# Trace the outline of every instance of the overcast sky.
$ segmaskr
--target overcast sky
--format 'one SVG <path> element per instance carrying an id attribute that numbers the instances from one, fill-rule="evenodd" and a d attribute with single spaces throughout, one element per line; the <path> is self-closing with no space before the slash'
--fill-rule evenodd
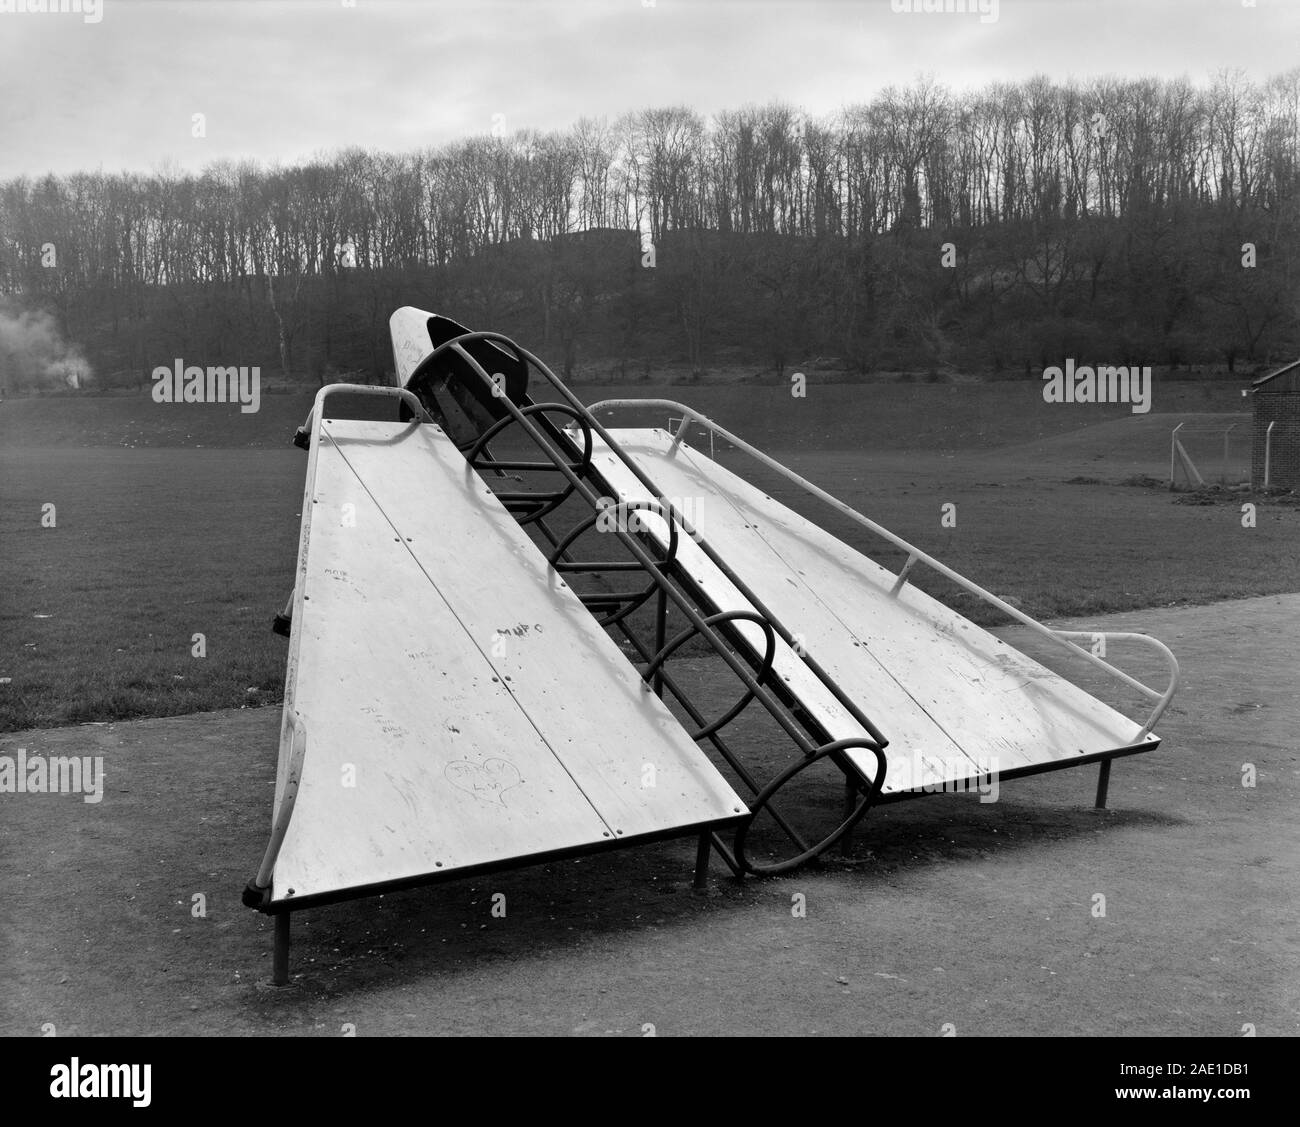
<path id="1" fill-rule="evenodd" d="M 97 168 L 151 171 L 167 161 L 192 170 L 221 157 L 287 163 L 348 145 L 403 151 L 490 130 L 498 113 L 507 127 L 563 128 L 582 116 L 615 116 L 628 109 L 685 102 L 704 114 L 778 97 L 820 117 L 926 71 L 958 91 L 994 78 L 1183 75 L 1200 84 L 1226 66 L 1260 79 L 1300 63 L 1300 0 L 1150 0 L 998 0 L 996 20 L 958 13 L 896 13 L 890 0 L 570 0 L 333 0 L 100 0 L 101 13 L 9 11 L 26 5 L 58 7 L 60 0 L 0 0 L 0 178 Z M 191 136 L 194 113 L 206 114 L 206 137 Z"/>

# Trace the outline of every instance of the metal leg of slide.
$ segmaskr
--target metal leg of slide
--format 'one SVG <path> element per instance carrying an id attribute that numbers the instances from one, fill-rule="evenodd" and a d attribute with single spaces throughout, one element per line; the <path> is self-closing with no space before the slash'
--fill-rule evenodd
<path id="1" fill-rule="evenodd" d="M 1095 808 L 1102 809 L 1106 807 L 1108 787 L 1112 760 L 1108 758 L 1101 761 L 1095 803 Z"/>
<path id="2" fill-rule="evenodd" d="M 694 892 L 702 892 L 707 890 L 708 884 L 708 875 L 712 843 L 711 833 L 706 831 L 700 834 L 698 839 L 696 864 L 693 885 Z"/>
<path id="3" fill-rule="evenodd" d="M 658 593 L 656 612 L 656 630 L 655 653 L 662 651 L 666 643 L 667 594 L 665 590 L 661 588 Z M 656 672 L 653 678 L 652 684 L 654 693 L 662 699 L 663 695 L 664 680 L 661 666 Z"/>
<path id="4" fill-rule="evenodd" d="M 846 773 L 845 780 L 844 811 L 842 816 L 846 819 L 852 814 L 856 806 L 857 798 L 857 786 L 855 780 Z M 846 856 L 852 851 L 852 828 L 842 836 L 840 843 L 840 854 Z"/>
<path id="5" fill-rule="evenodd" d="M 278 913 L 274 916 L 275 922 L 273 962 L 273 985 L 284 986 L 289 984 L 290 917 L 290 913 L 286 911 Z"/>

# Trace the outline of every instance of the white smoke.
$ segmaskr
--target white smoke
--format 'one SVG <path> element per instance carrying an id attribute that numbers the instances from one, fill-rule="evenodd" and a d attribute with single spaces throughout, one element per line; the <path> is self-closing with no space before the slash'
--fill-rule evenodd
<path id="1" fill-rule="evenodd" d="M 64 339 L 54 318 L 44 311 L 20 311 L 0 305 L 0 391 L 63 388 L 84 388 L 93 375 L 92 368 L 78 347 Z"/>

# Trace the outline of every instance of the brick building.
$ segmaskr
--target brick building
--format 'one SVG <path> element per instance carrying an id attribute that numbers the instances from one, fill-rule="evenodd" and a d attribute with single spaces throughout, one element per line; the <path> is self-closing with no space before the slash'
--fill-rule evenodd
<path id="1" fill-rule="evenodd" d="M 1254 381 L 1251 386 L 1252 402 L 1252 484 L 1256 489 L 1266 485 L 1300 489 L 1300 359 Z"/>

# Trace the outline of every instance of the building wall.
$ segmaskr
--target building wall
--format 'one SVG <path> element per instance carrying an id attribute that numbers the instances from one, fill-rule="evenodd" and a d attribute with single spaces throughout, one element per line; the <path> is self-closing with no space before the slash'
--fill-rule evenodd
<path id="1" fill-rule="evenodd" d="M 1264 483 L 1265 439 L 1268 423 L 1275 422 L 1272 435 L 1270 462 L 1270 484 L 1277 487 L 1300 488 L 1300 389 L 1284 390 L 1280 388 L 1274 391 L 1271 385 L 1265 385 L 1253 393 L 1252 452 L 1252 485 L 1260 489 Z"/>

